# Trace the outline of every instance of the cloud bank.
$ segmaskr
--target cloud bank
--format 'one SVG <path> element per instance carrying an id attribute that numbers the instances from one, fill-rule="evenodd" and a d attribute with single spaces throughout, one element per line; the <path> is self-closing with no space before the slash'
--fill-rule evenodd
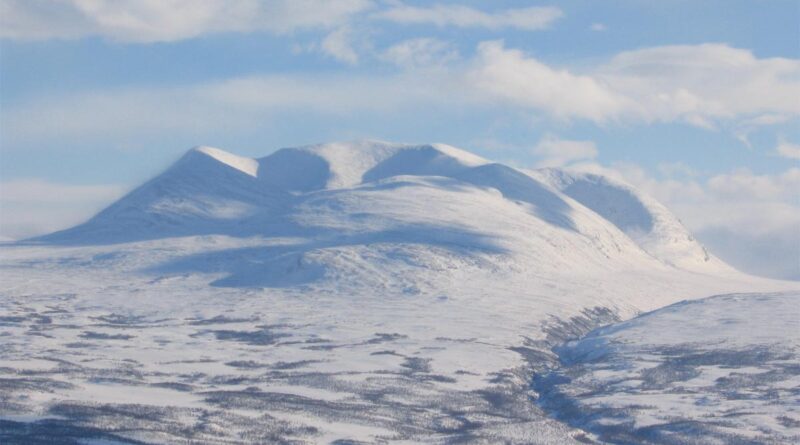
<path id="1" fill-rule="evenodd" d="M 478 49 L 473 75 L 475 84 L 495 97 L 520 106 L 543 111 L 562 119 L 585 119 L 599 123 L 612 121 L 655 122 L 682 122 L 710 129 L 725 121 L 750 120 L 741 124 L 751 124 L 775 116 L 800 116 L 800 60 L 781 58 L 757 58 L 750 51 L 721 44 L 710 44 L 654 47 L 618 53 L 609 60 L 581 72 L 550 66 L 520 51 L 506 48 L 501 41 L 483 42 Z"/>
<path id="2" fill-rule="evenodd" d="M 71 39 L 99 36 L 115 41 L 140 43 L 177 41 L 214 33 L 233 32 L 267 32 L 281 34 L 312 28 L 331 28 L 347 22 L 353 15 L 369 9 L 373 3 L 369 0 L 120 0 L 1 0 L 0 5 L 0 37 L 24 40 Z"/>
<path id="3" fill-rule="evenodd" d="M 24 144 L 26 140 L 60 136 L 90 136 L 203 128 L 237 129 L 286 110 L 303 110 L 337 115 L 376 111 L 388 115 L 409 109 L 434 106 L 477 110 L 500 106 L 523 113 L 537 114 L 561 121 L 581 120 L 606 125 L 633 123 L 682 122 L 703 127 L 745 128 L 760 120 L 791 119 L 800 115 L 800 61 L 780 58 L 758 59 L 748 51 L 723 45 L 671 46 L 624 52 L 581 72 L 549 65 L 518 50 L 506 48 L 501 41 L 480 42 L 473 57 L 464 61 L 447 43 L 434 39 L 411 39 L 388 48 L 376 57 L 405 68 L 392 74 L 302 74 L 290 76 L 252 76 L 183 86 L 100 90 L 34 99 L 5 109 L 0 121 L 8 148 Z M 358 56 L 346 45 L 345 35 L 332 34 L 325 50 L 344 60 L 355 62 Z M 776 150 L 781 156 L 792 157 L 796 150 L 787 142 Z"/>
<path id="4" fill-rule="evenodd" d="M 328 29 L 349 25 L 358 14 L 377 9 L 382 6 L 372 0 L 1 0 L 0 5 L 0 37 L 23 40 L 74 39 L 96 36 L 119 42 L 134 43 L 169 42 L 194 38 L 207 34 L 231 32 L 265 32 L 280 34 L 319 28 Z M 429 24 L 441 27 L 447 26 L 481 28 L 496 30 L 507 28 L 531 31 L 545 29 L 564 15 L 557 7 L 532 7 L 485 12 L 474 8 L 455 4 L 436 4 L 429 7 L 408 6 L 400 3 L 390 5 L 366 18 L 404 25 Z"/>

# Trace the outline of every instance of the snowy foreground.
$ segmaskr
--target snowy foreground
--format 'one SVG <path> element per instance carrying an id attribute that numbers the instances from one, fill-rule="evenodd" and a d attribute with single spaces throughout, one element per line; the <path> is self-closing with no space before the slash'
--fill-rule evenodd
<path id="1" fill-rule="evenodd" d="M 444 145 L 411 146 L 364 142 L 285 149 L 257 161 L 206 147 L 194 149 L 163 173 L 78 227 L 29 242 L 0 246 L 0 443 L 495 443 L 692 442 L 793 442 L 798 430 L 797 291 L 800 285 L 755 278 L 737 272 L 704 250 L 664 207 L 627 186 L 602 177 L 551 170 L 519 171 Z M 673 306 L 638 318 L 633 317 L 680 301 L 736 292 L 783 293 L 707 299 Z M 629 319 L 571 344 L 596 328 Z"/>
<path id="2" fill-rule="evenodd" d="M 541 404 L 569 423 L 596 432 L 603 440 L 626 443 L 649 440 L 653 442 L 688 443 L 701 439 L 705 443 L 800 443 L 800 293 L 781 294 L 745 294 L 725 295 L 676 304 L 621 323 L 602 328 L 581 339 L 556 349 L 564 366 L 549 374 L 537 376 L 535 386 L 542 395 Z"/>

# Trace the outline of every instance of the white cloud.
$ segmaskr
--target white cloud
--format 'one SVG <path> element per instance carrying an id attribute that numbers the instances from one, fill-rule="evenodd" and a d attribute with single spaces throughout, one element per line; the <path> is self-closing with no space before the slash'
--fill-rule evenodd
<path id="1" fill-rule="evenodd" d="M 757 115 L 754 117 L 742 120 L 733 131 L 735 137 L 736 137 L 748 147 L 752 147 L 749 137 L 755 131 L 762 127 L 784 124 L 792 118 L 788 115 L 784 114 L 772 114 L 768 113 L 766 114 Z"/>
<path id="2" fill-rule="evenodd" d="M 381 58 L 398 66 L 409 68 L 421 67 L 442 66 L 459 59 L 459 53 L 453 46 L 447 42 L 432 38 L 417 38 L 402 41 L 388 48 L 382 53 Z"/>
<path id="3" fill-rule="evenodd" d="M 518 50 L 505 48 L 501 41 L 480 43 L 471 76 L 476 86 L 494 98 L 525 107 L 546 112 L 558 118 L 582 118 L 601 123 L 618 120 L 638 122 L 682 122 L 705 128 L 716 128 L 720 122 L 741 122 L 741 126 L 776 124 L 800 115 L 800 60 L 781 58 L 758 59 L 750 51 L 717 44 L 654 47 L 620 53 L 608 61 L 579 72 L 551 66 Z"/>
<path id="4" fill-rule="evenodd" d="M 563 119 L 586 119 L 600 124 L 615 121 L 638 122 L 681 122 L 709 129 L 727 126 L 745 143 L 754 127 L 780 123 L 800 116 L 800 60 L 784 58 L 757 58 L 752 52 L 720 44 L 662 46 L 623 52 L 606 61 L 576 69 L 551 65 L 521 51 L 507 48 L 499 41 L 481 42 L 471 64 L 448 67 L 452 83 L 464 91 L 457 100 L 509 105 Z M 360 58 L 350 22 L 355 15 L 374 6 L 371 0 L 236 0 L 63 0 L 44 2 L 37 0 L 0 0 L 0 36 L 11 38 L 76 38 L 93 35 L 129 42 L 169 41 L 194 37 L 205 33 L 262 31 L 279 33 L 308 28 L 323 28 L 332 30 L 315 49 L 346 63 L 355 64 Z M 459 5 L 440 4 L 424 8 L 394 4 L 373 16 L 405 23 L 430 23 L 441 25 L 536 29 L 546 26 L 562 14 L 557 8 L 541 7 L 503 10 L 490 13 Z M 445 66 L 458 59 L 456 51 L 436 39 L 411 39 L 388 48 L 380 57 L 407 68 Z"/>
<path id="5" fill-rule="evenodd" d="M 352 31 L 348 26 L 343 26 L 333 31 L 324 38 L 319 46 L 322 52 L 340 61 L 350 64 L 357 64 L 359 57 L 353 46 L 352 40 Z"/>
<path id="6" fill-rule="evenodd" d="M 6 147 L 25 146 L 32 140 L 55 142 L 70 136 L 122 139 L 148 133 L 189 131 L 199 136 L 221 131 L 240 131 L 264 125 L 274 112 L 294 111 L 340 115 L 381 112 L 397 116 L 406 111 L 434 108 L 478 112 L 496 107 L 565 120 L 582 119 L 606 125 L 611 123 L 682 122 L 712 126 L 722 121 L 732 128 L 796 119 L 800 114 L 800 90 L 800 62 L 786 59 L 755 59 L 750 52 L 719 45 L 657 48 L 625 53 L 581 73 L 549 65 L 521 51 L 507 48 L 499 41 L 482 42 L 473 58 L 463 62 L 448 44 L 434 39 L 414 39 L 391 46 L 380 57 L 406 68 L 395 74 L 352 74 L 330 73 L 256 76 L 173 87 L 149 87 L 82 92 L 60 96 L 50 95 L 5 107 L 0 117 L 0 134 Z M 349 47 L 330 44 L 327 49 L 344 60 L 355 61 L 358 55 L 347 51 Z M 726 54 L 725 61 L 708 61 L 716 53 Z"/>
<path id="7" fill-rule="evenodd" d="M 623 52 L 595 70 L 595 77 L 604 81 L 614 90 L 623 94 L 637 105 L 628 111 L 647 121 L 681 121 L 704 126 L 720 119 L 747 119 L 760 114 L 800 114 L 800 75 L 800 60 L 781 58 L 757 59 L 750 51 L 721 44 L 702 44 L 700 45 L 666 46 Z"/>
<path id="8" fill-rule="evenodd" d="M 98 36 L 114 41 L 143 43 L 176 41 L 213 33 L 236 32 L 268 32 L 278 34 L 313 28 L 333 29 L 350 24 L 355 15 L 376 7 L 374 0 L 35 0 L 0 0 L 0 37 L 24 40 L 71 39 Z M 513 28 L 528 30 L 544 29 L 564 14 L 556 7 L 534 7 L 504 10 L 490 13 L 459 5 L 437 5 L 427 8 L 396 4 L 372 16 L 402 24 L 434 24 L 441 26 L 480 27 L 492 29 Z"/>
<path id="9" fill-rule="evenodd" d="M 607 30 L 607 26 L 605 24 L 601 23 L 594 23 L 590 26 L 590 30 L 598 32 L 602 32 Z"/>
<path id="10" fill-rule="evenodd" d="M 742 123 L 743 125 L 756 126 L 761 126 L 776 125 L 788 122 L 790 116 L 779 114 L 762 114 L 749 119 L 744 120 Z"/>
<path id="11" fill-rule="evenodd" d="M 800 160 L 800 144 L 797 144 L 789 142 L 784 139 L 780 139 L 778 145 L 775 150 L 778 156 L 784 157 L 784 158 Z"/>
<path id="12" fill-rule="evenodd" d="M 548 167 L 562 167 L 576 161 L 581 161 L 594 159 L 598 154 L 596 146 L 593 141 L 585 141 L 560 139 L 553 135 L 545 135 L 533 149 L 533 153 L 542 158 L 536 165 L 537 168 Z"/>
<path id="13" fill-rule="evenodd" d="M 441 27 L 447 26 L 464 27 L 477 27 L 493 29 L 513 28 L 532 31 L 546 29 L 555 21 L 563 16 L 563 12 L 555 7 L 533 7 L 503 10 L 495 12 L 484 12 L 467 6 L 452 4 L 438 4 L 428 7 L 416 7 L 404 5 L 396 6 L 376 14 L 376 17 L 402 24 L 431 24 Z"/>
<path id="14" fill-rule="evenodd" d="M 110 0 L 0 0 L 0 37 L 13 39 L 38 40 L 55 38 L 68 39 L 96 36 L 123 42 L 147 42 L 174 41 L 196 37 L 207 33 L 264 31 L 279 34 L 307 28 L 332 28 L 347 22 L 350 17 L 371 7 L 371 0 Z"/>
<path id="15" fill-rule="evenodd" d="M 60 184 L 40 179 L 17 179 L 0 183 L 0 238 L 21 239 L 70 227 L 87 219 L 102 208 L 122 196 L 127 187 L 116 185 L 82 185 Z"/>
<path id="16" fill-rule="evenodd" d="M 526 55 L 518 50 L 506 49 L 501 41 L 491 41 L 479 44 L 472 71 L 468 74 L 471 83 L 494 100 L 500 99 L 523 107 L 541 110 L 561 118 L 569 118 L 578 117 L 600 122 L 612 119 L 631 107 L 626 98 L 590 76 L 573 74 L 567 70 L 554 68 Z"/>

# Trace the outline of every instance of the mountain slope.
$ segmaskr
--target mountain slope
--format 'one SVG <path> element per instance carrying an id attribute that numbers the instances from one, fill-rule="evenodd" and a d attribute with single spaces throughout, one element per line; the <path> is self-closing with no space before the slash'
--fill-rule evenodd
<path id="1" fill-rule="evenodd" d="M 723 272 L 731 268 L 709 253 L 668 209 L 658 202 L 627 184 L 601 175 L 553 169 L 544 169 L 533 173 L 569 197 L 577 201 L 612 223 L 652 256 L 669 264 L 690 270 L 717 272 Z"/>
<path id="2" fill-rule="evenodd" d="M 277 189 L 265 187 L 256 178 L 258 166 L 256 161 L 209 147 L 197 147 L 189 151 L 165 172 L 137 188 L 83 224 L 70 229 L 41 237 L 41 241 L 68 244 L 113 243 L 178 236 L 218 233 L 228 233 L 239 230 L 245 236 L 252 228 L 252 222 L 271 218 L 280 213 L 288 198 L 287 193 Z"/>

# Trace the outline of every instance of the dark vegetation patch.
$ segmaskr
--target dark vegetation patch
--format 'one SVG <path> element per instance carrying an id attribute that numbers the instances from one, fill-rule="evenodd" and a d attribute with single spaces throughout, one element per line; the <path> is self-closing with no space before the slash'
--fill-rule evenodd
<path id="1" fill-rule="evenodd" d="M 199 326 L 217 324 L 244 323 L 242 322 L 253 322 L 259 319 L 255 317 L 247 318 L 243 318 L 227 317 L 223 315 L 218 315 L 208 319 L 194 319 L 188 323 L 194 326 Z"/>
<path id="2" fill-rule="evenodd" d="M 136 337 L 132 335 L 122 334 L 109 334 L 100 332 L 88 331 L 84 331 L 79 337 L 86 339 L 109 340 L 128 340 Z"/>
<path id="3" fill-rule="evenodd" d="M 258 329 L 250 331 L 241 330 L 220 330 L 202 331 L 194 335 L 201 335 L 209 332 L 215 336 L 218 340 L 239 342 L 251 345 L 273 345 L 283 338 L 290 337 L 291 334 L 273 331 L 269 326 L 260 326 Z"/>
<path id="4" fill-rule="evenodd" d="M 32 422 L 22 422 L 0 419 L 0 443 L 10 445 L 76 445 L 85 443 L 87 439 L 102 440 L 107 440 L 113 443 L 137 445 L 142 445 L 146 443 L 125 438 L 107 431 L 103 428 L 91 427 L 76 425 L 62 419 L 45 419 Z"/>

